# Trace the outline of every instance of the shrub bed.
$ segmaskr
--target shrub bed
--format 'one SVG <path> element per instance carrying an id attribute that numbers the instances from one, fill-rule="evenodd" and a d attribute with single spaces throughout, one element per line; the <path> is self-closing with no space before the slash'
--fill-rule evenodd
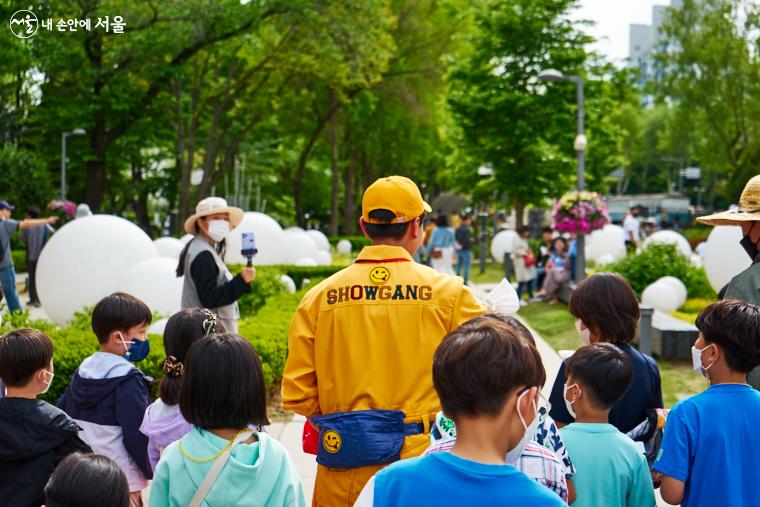
<path id="1" fill-rule="evenodd" d="M 676 249 L 675 245 L 663 244 L 652 244 L 637 254 L 625 258 L 615 263 L 605 266 L 605 270 L 619 273 L 628 280 L 639 297 L 647 286 L 664 276 L 673 276 L 679 279 L 686 285 L 689 298 L 715 299 L 716 294 L 709 282 L 703 269 L 692 266 L 687 258 Z"/>

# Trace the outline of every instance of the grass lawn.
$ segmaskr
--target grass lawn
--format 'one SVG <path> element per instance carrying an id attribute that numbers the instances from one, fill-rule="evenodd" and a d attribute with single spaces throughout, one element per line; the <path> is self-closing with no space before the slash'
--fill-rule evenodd
<path id="1" fill-rule="evenodd" d="M 555 350 L 569 349 L 574 351 L 581 343 L 574 326 L 574 319 L 564 304 L 551 305 L 542 302 L 532 303 L 520 310 L 519 315 L 525 319 Z M 691 362 L 687 360 L 671 360 L 660 358 L 656 358 L 661 373 L 663 397 L 665 406 L 670 408 L 680 399 L 703 391 L 707 386 L 707 380 L 693 372 Z"/>
<path id="2" fill-rule="evenodd" d="M 470 271 L 470 278 L 473 283 L 496 283 L 500 282 L 504 275 L 503 266 L 501 263 L 487 262 L 485 272 L 481 274 L 480 269 L 479 259 L 473 259 Z"/>

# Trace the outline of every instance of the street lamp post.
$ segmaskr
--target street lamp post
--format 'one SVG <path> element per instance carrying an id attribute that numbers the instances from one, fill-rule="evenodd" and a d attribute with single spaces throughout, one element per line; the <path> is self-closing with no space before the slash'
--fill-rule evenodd
<path id="1" fill-rule="evenodd" d="M 582 77 L 578 76 L 567 76 L 555 69 L 548 69 L 543 71 L 539 74 L 539 78 L 547 82 L 569 81 L 576 84 L 577 106 L 577 134 L 574 142 L 577 158 L 577 191 L 582 192 L 585 188 L 585 151 L 587 144 L 587 140 L 584 132 L 584 82 Z M 585 236 L 581 233 L 576 233 L 576 245 L 575 278 L 576 283 L 585 278 Z"/>
<path id="2" fill-rule="evenodd" d="M 66 141 L 69 136 L 85 135 L 85 130 L 80 128 L 76 128 L 70 132 L 63 132 L 61 140 L 61 153 L 62 151 L 61 160 L 61 201 L 66 201 L 66 166 L 67 162 L 66 147 Z"/>

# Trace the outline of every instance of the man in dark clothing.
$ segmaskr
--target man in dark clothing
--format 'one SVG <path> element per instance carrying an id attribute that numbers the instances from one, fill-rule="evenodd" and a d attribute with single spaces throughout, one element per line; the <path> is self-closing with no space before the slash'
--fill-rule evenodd
<path id="1" fill-rule="evenodd" d="M 469 215 L 464 215 L 461 219 L 461 224 L 455 231 L 455 238 L 457 249 L 456 275 L 463 276 L 465 285 L 468 284 L 469 275 L 471 263 L 471 251 L 473 242 L 472 233 L 470 227 L 471 219 Z"/>
<path id="2" fill-rule="evenodd" d="M 26 243 L 27 259 L 27 266 L 29 286 L 29 298 L 28 306 L 40 307 L 40 302 L 37 294 L 36 285 L 36 272 L 37 262 L 43 247 L 45 243 L 54 230 L 48 223 L 44 225 L 23 229 L 20 233 L 21 240 Z M 32 219 L 38 219 L 40 215 L 40 211 L 38 207 L 30 207 L 27 211 L 27 218 Z"/>
<path id="3" fill-rule="evenodd" d="M 53 345 L 49 338 L 39 331 L 31 329 L 19 329 L 0 337 L 0 375 L 7 387 L 7 397 L 0 399 L 0 497 L 2 505 L 18 507 L 38 507 L 44 503 L 44 486 L 58 463 L 69 454 L 76 451 L 91 452 L 91 448 L 78 437 L 79 426 L 61 410 L 41 400 L 36 400 L 37 395 L 46 393 L 53 379 Z"/>

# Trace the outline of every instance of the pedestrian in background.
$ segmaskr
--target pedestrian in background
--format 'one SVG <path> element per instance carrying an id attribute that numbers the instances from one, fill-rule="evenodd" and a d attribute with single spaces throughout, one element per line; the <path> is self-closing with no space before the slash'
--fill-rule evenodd
<path id="1" fill-rule="evenodd" d="M 55 232 L 50 224 L 46 223 L 45 224 L 23 229 L 19 235 L 26 245 L 29 300 L 26 305 L 30 306 L 39 307 L 40 303 L 36 288 L 36 269 L 38 260 L 44 245 L 50 236 Z M 38 219 L 40 216 L 40 209 L 34 206 L 27 209 L 26 216 L 27 219 Z"/>
<path id="2" fill-rule="evenodd" d="M 455 231 L 455 245 L 457 248 L 456 274 L 463 277 L 465 285 L 468 284 L 472 258 L 472 252 L 473 238 L 472 231 L 470 227 L 471 220 L 470 216 L 466 214 L 462 216 L 460 225 Z"/>

